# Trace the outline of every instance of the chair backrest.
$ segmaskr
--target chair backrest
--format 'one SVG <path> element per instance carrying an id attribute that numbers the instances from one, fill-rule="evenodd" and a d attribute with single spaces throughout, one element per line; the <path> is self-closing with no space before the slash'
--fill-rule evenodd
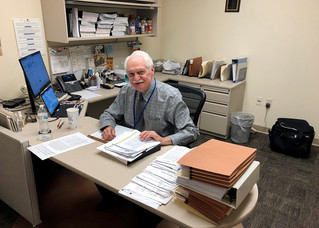
<path id="1" fill-rule="evenodd" d="M 183 100 L 186 104 L 188 106 L 190 113 L 190 115 L 195 125 L 197 125 L 200 114 L 204 104 L 206 100 L 206 96 L 205 92 L 199 89 L 191 87 L 186 85 L 176 83 L 172 83 L 170 82 L 166 84 L 168 84 L 176 88 L 181 92 Z"/>

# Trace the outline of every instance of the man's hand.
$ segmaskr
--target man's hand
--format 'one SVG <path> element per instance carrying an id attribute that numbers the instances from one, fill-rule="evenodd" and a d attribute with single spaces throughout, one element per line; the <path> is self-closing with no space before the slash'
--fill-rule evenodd
<path id="1" fill-rule="evenodd" d="M 113 140 L 116 137 L 115 130 L 112 126 L 109 126 L 105 128 L 102 133 L 102 138 L 105 140 L 109 141 Z"/>
<path id="2" fill-rule="evenodd" d="M 171 145 L 172 143 L 171 139 L 168 137 L 162 137 L 158 135 L 155 131 L 142 131 L 140 135 L 140 139 L 143 141 L 147 141 L 153 139 L 160 142 L 161 145 Z"/>

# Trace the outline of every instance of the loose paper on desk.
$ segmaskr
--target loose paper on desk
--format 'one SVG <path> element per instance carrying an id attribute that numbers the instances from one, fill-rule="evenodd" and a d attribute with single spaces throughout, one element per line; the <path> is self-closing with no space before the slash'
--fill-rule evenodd
<path id="1" fill-rule="evenodd" d="M 177 161 L 188 152 L 191 150 L 186 147 L 176 146 L 164 154 L 158 157 L 150 164 L 146 167 L 142 173 L 133 178 L 131 182 L 120 190 L 119 193 L 149 206 L 153 208 L 157 208 L 163 204 L 167 204 L 171 200 L 172 196 L 172 190 L 177 187 L 175 174 L 179 168 Z"/>
<path id="2" fill-rule="evenodd" d="M 123 126 L 119 125 L 117 125 L 114 127 L 116 136 L 117 136 L 127 131 L 133 131 L 133 129 Z M 89 135 L 99 139 L 103 140 L 102 135 L 102 131 L 101 132 L 100 130 L 95 132 L 91 134 Z"/>
<path id="3" fill-rule="evenodd" d="M 96 142 L 94 140 L 89 138 L 81 133 L 78 132 L 73 134 L 62 137 L 39 144 L 34 146 L 28 147 L 28 151 L 29 150 L 41 159 L 44 160 L 51 157 L 62 153 L 71 150 L 75 149 L 79 147 L 87 145 L 91 143 Z"/>
<path id="4" fill-rule="evenodd" d="M 78 95 L 82 95 L 80 96 L 84 99 L 89 99 L 101 96 L 101 95 L 90 91 L 84 90 L 80 90 L 82 91 L 72 92 L 72 94 Z"/>

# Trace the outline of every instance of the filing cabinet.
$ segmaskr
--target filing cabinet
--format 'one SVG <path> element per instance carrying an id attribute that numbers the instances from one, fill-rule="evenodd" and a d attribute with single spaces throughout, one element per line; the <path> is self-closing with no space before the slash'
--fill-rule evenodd
<path id="1" fill-rule="evenodd" d="M 206 95 L 206 101 L 202 110 L 199 121 L 199 127 L 201 132 L 223 138 L 229 138 L 231 124 L 230 117 L 232 112 L 238 111 L 242 111 L 243 100 L 244 96 L 245 87 L 246 81 L 235 83 L 229 80 L 230 81 L 221 82 L 219 79 L 215 80 L 192 78 L 192 82 L 188 81 L 179 77 L 179 83 L 187 85 L 193 87 L 198 88 L 204 91 Z"/>

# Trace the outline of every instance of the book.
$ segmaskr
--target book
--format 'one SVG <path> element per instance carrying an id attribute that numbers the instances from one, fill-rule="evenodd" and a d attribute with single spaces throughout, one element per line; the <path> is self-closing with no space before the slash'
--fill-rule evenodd
<path id="1" fill-rule="evenodd" d="M 203 61 L 201 64 L 201 72 L 200 70 L 198 77 L 200 78 L 204 78 L 202 77 L 208 76 L 210 77 L 214 62 L 215 62 L 215 60 L 212 60 L 208 61 Z"/>
<path id="2" fill-rule="evenodd" d="M 136 130 L 126 131 L 122 133 L 107 143 L 96 148 L 110 155 L 126 165 L 128 165 L 149 155 L 160 150 L 160 142 L 154 140 L 146 141 L 141 141 L 139 137 L 140 131 Z"/>
<path id="3" fill-rule="evenodd" d="M 233 82 L 238 82 L 242 81 L 246 79 L 247 65 L 247 57 L 242 58 L 232 59 L 232 78 Z"/>
<path id="4" fill-rule="evenodd" d="M 232 66 L 231 64 L 227 64 L 222 66 L 221 65 L 220 80 L 223 81 L 230 80 L 231 78 L 231 72 Z"/>
<path id="5" fill-rule="evenodd" d="M 226 64 L 224 60 L 220 60 L 222 61 L 215 61 L 213 64 L 211 72 L 210 79 L 214 80 L 220 78 L 221 66 L 225 65 Z"/>

